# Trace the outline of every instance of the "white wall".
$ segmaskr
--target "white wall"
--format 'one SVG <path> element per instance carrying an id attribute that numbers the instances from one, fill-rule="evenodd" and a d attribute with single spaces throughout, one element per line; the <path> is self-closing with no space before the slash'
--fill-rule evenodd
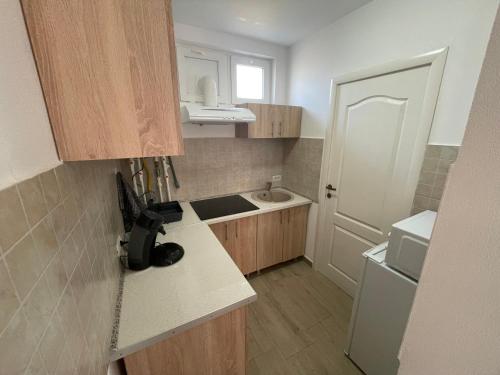
<path id="1" fill-rule="evenodd" d="M 494 29 L 479 82 L 463 144 L 456 163 L 450 174 L 439 211 L 401 350 L 399 375 L 451 374 L 458 375 L 496 375 L 500 373 L 500 197 L 500 102 L 498 98 L 500 83 L 500 13 Z"/>
<path id="2" fill-rule="evenodd" d="M 450 47 L 441 90 L 429 143 L 457 145 L 461 143 L 465 127 L 487 42 L 499 0 L 376 0 L 351 13 L 292 47 L 290 53 L 289 82 L 289 103 L 304 106 L 302 137 L 323 137 L 328 124 L 330 80 L 337 76 L 399 58 L 406 58 L 444 47 Z"/>
<path id="3" fill-rule="evenodd" d="M 205 29 L 181 23 L 175 22 L 174 27 L 176 41 L 193 43 L 198 45 L 231 52 L 254 55 L 261 57 L 273 59 L 273 70 L 274 84 L 273 88 L 274 98 L 274 103 L 279 104 L 286 104 L 287 96 L 288 64 L 288 56 L 289 48 L 284 46 L 259 40 L 217 31 Z M 184 137 L 188 138 L 197 137 L 235 137 L 234 125 L 206 125 L 202 126 L 189 124 L 183 126 Z"/>
<path id="4" fill-rule="evenodd" d="M 19 1 L 0 1 L 0 22 L 2 29 L 0 36 L 0 190 L 15 183 L 31 177 L 51 168 L 60 163 L 58 159 L 38 78 L 23 18 Z"/>

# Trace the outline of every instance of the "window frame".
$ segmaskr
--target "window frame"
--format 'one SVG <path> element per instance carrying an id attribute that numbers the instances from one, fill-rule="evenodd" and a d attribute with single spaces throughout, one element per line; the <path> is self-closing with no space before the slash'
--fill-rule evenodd
<path id="1" fill-rule="evenodd" d="M 253 103 L 271 103 L 272 72 L 272 60 L 241 55 L 231 55 L 231 98 L 232 104 Z M 263 71 L 263 99 L 257 99 L 237 98 L 237 85 L 236 66 L 238 65 L 244 65 L 260 67 Z"/>
<path id="2" fill-rule="evenodd" d="M 214 62 L 217 66 L 218 76 L 214 78 L 217 84 L 218 96 L 218 102 L 222 104 L 231 104 L 229 64 L 230 55 L 225 52 L 192 44 L 182 43 L 176 43 L 178 67 L 178 73 L 180 92 L 180 97 L 181 101 L 190 102 L 195 102 L 204 103 L 204 96 L 193 94 L 195 88 L 190 86 L 192 83 L 187 74 L 188 68 L 187 58 L 192 58 Z"/>

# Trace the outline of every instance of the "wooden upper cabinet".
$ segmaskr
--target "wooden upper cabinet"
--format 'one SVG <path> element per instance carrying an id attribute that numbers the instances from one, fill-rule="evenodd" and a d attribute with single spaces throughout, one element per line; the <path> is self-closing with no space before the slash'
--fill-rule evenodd
<path id="1" fill-rule="evenodd" d="M 283 253 L 283 262 L 304 255 L 306 242 L 307 228 L 309 205 L 300 206 L 285 210 L 284 221 L 284 230 Z"/>
<path id="2" fill-rule="evenodd" d="M 236 136 L 250 138 L 296 138 L 300 137 L 302 111 L 302 107 L 292 106 L 265 104 L 247 103 L 239 106 L 250 109 L 256 116 L 256 122 L 248 124 L 237 124 L 236 129 Z"/>
<path id="3" fill-rule="evenodd" d="M 300 137 L 301 130 L 302 108 L 295 106 L 288 106 L 285 112 L 285 120 L 283 124 L 282 137 L 289 138 Z"/>
<path id="4" fill-rule="evenodd" d="M 183 154 L 183 148 L 179 101 L 177 70 L 171 5 L 170 0 L 70 0 L 21 0 L 22 6 L 58 152 L 61 160 L 79 160 L 139 157 Z"/>

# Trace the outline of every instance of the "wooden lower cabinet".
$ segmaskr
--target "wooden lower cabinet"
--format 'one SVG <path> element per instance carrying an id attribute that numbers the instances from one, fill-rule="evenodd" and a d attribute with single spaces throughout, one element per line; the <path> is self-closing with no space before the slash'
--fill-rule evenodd
<path id="1" fill-rule="evenodd" d="M 211 229 L 237 265 L 243 274 L 247 274 L 257 271 L 256 256 L 257 216 L 250 216 L 244 218 L 210 225 Z"/>
<path id="2" fill-rule="evenodd" d="M 195 375 L 245 375 L 246 355 L 246 307 L 242 307 L 160 342 L 124 358 L 127 375 L 149 375 L 172 374 Z"/>
<path id="3" fill-rule="evenodd" d="M 285 210 L 284 219 L 284 230 L 283 253 L 283 262 L 304 255 L 306 242 L 307 229 L 309 205 L 305 205 Z"/>
<path id="4" fill-rule="evenodd" d="M 283 223 L 284 210 L 258 215 L 257 246 L 257 269 L 262 269 L 273 265 L 282 262 L 283 258 L 283 242 L 284 238 Z"/>
<path id="5" fill-rule="evenodd" d="M 211 224 L 210 228 L 238 266 L 243 274 L 248 274 L 297 257 L 304 255 L 307 229 L 309 205 L 305 205 L 291 208 L 219 223 Z"/>
<path id="6" fill-rule="evenodd" d="M 259 214 L 257 236 L 257 266 L 258 270 L 304 255 L 306 238 L 309 205 L 306 205 L 260 215 Z"/>

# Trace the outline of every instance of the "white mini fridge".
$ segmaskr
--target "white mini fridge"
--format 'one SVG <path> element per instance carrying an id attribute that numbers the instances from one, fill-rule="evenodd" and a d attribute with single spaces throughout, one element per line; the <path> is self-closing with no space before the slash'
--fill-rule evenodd
<path id="1" fill-rule="evenodd" d="M 348 345 L 346 349 L 346 354 L 366 375 L 396 375 L 399 367 L 398 354 L 412 305 L 417 285 L 414 280 L 387 266 L 385 260 L 387 246 L 386 242 L 364 253 L 364 265 L 353 307 L 353 311 L 349 331 Z"/>

